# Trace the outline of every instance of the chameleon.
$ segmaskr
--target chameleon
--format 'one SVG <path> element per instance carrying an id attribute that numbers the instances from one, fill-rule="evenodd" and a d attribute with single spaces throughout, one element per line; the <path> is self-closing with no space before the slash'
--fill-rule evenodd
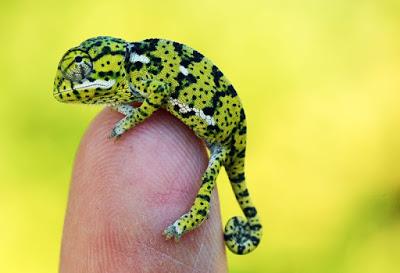
<path id="1" fill-rule="evenodd" d="M 220 168 L 224 166 L 234 193 L 244 215 L 230 218 L 224 229 L 224 241 L 229 250 L 236 254 L 246 254 L 252 251 L 259 245 L 262 235 L 262 227 L 258 213 L 251 200 L 245 179 L 246 123 L 245 111 L 234 87 L 217 66 L 205 56 L 188 46 L 178 42 L 164 39 L 147 39 L 135 42 L 128 42 L 122 39 L 106 36 L 100 36 L 85 40 L 79 45 L 68 50 L 61 59 L 58 65 L 52 94 L 58 101 L 66 103 L 101 104 L 108 106 L 124 115 L 111 130 L 110 138 L 118 138 L 126 131 L 145 120 L 157 110 L 161 108 L 166 110 L 193 130 L 197 137 L 204 140 L 210 155 L 208 165 L 201 178 L 201 186 L 190 209 L 164 230 L 163 234 L 168 239 L 174 238 L 177 242 L 182 235 L 200 226 L 208 217 L 210 206 L 210 199 Z"/>

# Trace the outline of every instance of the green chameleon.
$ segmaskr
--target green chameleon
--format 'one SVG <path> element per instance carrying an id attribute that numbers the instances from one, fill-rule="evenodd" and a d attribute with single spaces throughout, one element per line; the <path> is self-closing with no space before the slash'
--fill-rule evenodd
<path id="1" fill-rule="evenodd" d="M 245 181 L 244 166 L 246 143 L 246 123 L 244 110 L 236 91 L 224 75 L 212 62 L 197 51 L 185 45 L 172 41 L 160 39 L 149 39 L 132 43 L 116 38 L 102 36 L 89 39 L 66 52 L 59 63 L 54 84 L 53 95 L 60 102 L 76 102 L 88 104 L 106 104 L 126 116 L 116 123 L 111 132 L 111 138 L 118 138 L 126 131 L 143 121 L 159 108 L 164 108 L 192 129 L 198 137 L 204 140 L 210 152 L 209 164 L 202 177 L 202 184 L 190 210 L 164 230 L 164 235 L 169 239 L 173 237 L 177 240 L 185 233 L 198 227 L 208 216 L 210 205 L 210 197 L 222 164 L 226 170 L 237 200 L 246 218 L 240 216 L 231 218 L 225 227 L 224 238 L 227 247 L 233 252 L 239 254 L 249 253 L 257 247 L 262 236 L 262 227 L 256 210 L 251 201 Z M 137 107 L 131 106 L 133 102 L 142 103 Z"/>

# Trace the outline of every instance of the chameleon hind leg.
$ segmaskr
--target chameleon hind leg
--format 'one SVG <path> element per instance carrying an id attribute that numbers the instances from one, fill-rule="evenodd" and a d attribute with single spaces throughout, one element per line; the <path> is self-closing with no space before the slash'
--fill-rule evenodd
<path id="1" fill-rule="evenodd" d="M 194 202 L 189 211 L 183 215 L 166 229 L 164 230 L 164 234 L 168 240 L 173 237 L 177 240 L 185 233 L 194 229 L 201 225 L 208 217 L 210 206 L 210 200 L 212 191 L 215 185 L 216 179 L 222 165 L 224 164 L 227 154 L 226 150 L 219 146 L 211 146 L 210 151 L 211 153 L 208 166 L 201 179 L 202 183 Z"/>
<path id="2" fill-rule="evenodd" d="M 256 208 L 252 204 L 246 184 L 244 170 L 244 156 L 245 148 L 242 150 L 236 152 L 236 156 L 233 157 L 233 160 L 229 166 L 225 166 L 236 198 L 246 218 L 240 216 L 236 216 L 230 219 L 225 226 L 224 237 L 225 243 L 231 251 L 237 254 L 246 254 L 254 250 L 258 245 L 262 236 L 262 228 Z"/>

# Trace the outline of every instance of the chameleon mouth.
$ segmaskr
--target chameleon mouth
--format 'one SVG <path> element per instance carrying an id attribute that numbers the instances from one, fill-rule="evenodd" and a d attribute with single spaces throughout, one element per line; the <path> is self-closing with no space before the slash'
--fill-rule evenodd
<path id="1" fill-rule="evenodd" d="M 63 93 L 65 92 L 69 92 L 74 90 L 91 89 L 97 88 L 106 89 L 110 88 L 114 85 L 116 81 L 114 80 L 110 80 L 106 81 L 97 79 L 99 80 L 91 81 L 86 80 L 80 84 L 73 86 L 73 88 L 69 88 L 64 90 L 58 91 L 57 94 Z"/>

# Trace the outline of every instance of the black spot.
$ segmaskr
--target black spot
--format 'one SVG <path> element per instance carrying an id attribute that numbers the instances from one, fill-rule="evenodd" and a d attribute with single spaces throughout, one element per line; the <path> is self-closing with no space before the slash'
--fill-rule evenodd
<path id="1" fill-rule="evenodd" d="M 249 207 L 244 209 L 243 210 L 243 211 L 246 217 L 255 217 L 257 214 L 257 212 L 255 208 L 253 207 Z"/>
<path id="2" fill-rule="evenodd" d="M 227 241 L 231 240 L 233 238 L 233 234 L 224 234 L 224 240 Z"/>
<path id="3" fill-rule="evenodd" d="M 226 93 L 224 92 L 215 92 L 212 98 L 212 104 L 214 109 L 218 109 L 221 105 L 222 107 L 222 101 L 221 103 L 220 98 L 226 96 Z"/>
<path id="4" fill-rule="evenodd" d="M 131 71 L 138 70 L 139 70 L 143 67 L 143 63 L 141 62 L 135 62 L 131 67 Z"/>
<path id="5" fill-rule="evenodd" d="M 193 61 L 198 62 L 200 62 L 204 57 L 203 55 L 198 52 L 199 51 L 194 50 L 193 53 Z"/>
<path id="6" fill-rule="evenodd" d="M 151 51 L 155 51 L 157 47 L 157 45 L 159 41 L 159 39 L 154 39 L 155 38 L 151 39 L 147 39 L 146 42 L 148 42 L 148 50 Z"/>
<path id="7" fill-rule="evenodd" d="M 183 45 L 179 43 L 175 42 L 173 42 L 173 45 L 175 50 L 178 54 L 179 55 L 183 55 L 183 51 L 182 48 L 183 50 Z"/>
<path id="8" fill-rule="evenodd" d="M 247 127 L 246 126 L 242 126 L 239 131 L 239 135 L 245 135 L 247 131 Z"/>
<path id="9" fill-rule="evenodd" d="M 111 76 L 113 76 L 113 71 L 100 71 L 98 74 L 100 77 Z"/>
<path id="10" fill-rule="evenodd" d="M 102 48 L 102 52 L 103 54 L 107 54 L 111 52 L 111 48 L 108 46 L 106 46 Z"/>
<path id="11" fill-rule="evenodd" d="M 182 62 L 181 60 L 180 65 L 186 67 L 190 64 L 190 60 L 188 59 L 182 59 Z"/>
<path id="12" fill-rule="evenodd" d="M 179 84 L 179 86 L 177 86 L 176 91 L 179 91 L 187 87 L 192 84 L 197 82 L 196 78 L 191 74 L 188 74 L 186 77 L 183 73 L 179 72 L 175 79 Z"/>
<path id="13" fill-rule="evenodd" d="M 180 109 L 178 105 L 174 105 L 174 110 L 177 112 L 179 112 Z"/>
<path id="14" fill-rule="evenodd" d="M 186 77 L 188 81 L 188 82 L 192 83 L 196 83 L 197 81 L 195 77 L 191 74 L 188 74 Z"/>
<path id="15" fill-rule="evenodd" d="M 80 99 L 81 98 L 80 94 L 77 90 L 73 90 L 73 94 L 75 95 L 77 99 Z"/>
<path id="16" fill-rule="evenodd" d="M 75 62 L 80 63 L 82 61 L 82 57 L 80 56 L 76 56 L 75 58 Z"/>
<path id="17" fill-rule="evenodd" d="M 229 85 L 227 89 L 227 94 L 233 97 L 236 97 L 237 95 L 237 94 L 235 90 L 232 85 Z"/>
<path id="18" fill-rule="evenodd" d="M 244 158 L 245 156 L 245 149 L 244 149 L 240 151 L 235 155 L 240 158 Z"/>
<path id="19" fill-rule="evenodd" d="M 250 225 L 250 229 L 254 231 L 257 231 L 261 229 L 263 227 L 259 224 L 253 224 L 255 225 Z"/>
<path id="20" fill-rule="evenodd" d="M 197 212 L 199 215 L 206 216 L 207 214 L 206 210 L 198 210 Z"/>
<path id="21" fill-rule="evenodd" d="M 201 199 L 205 200 L 209 202 L 210 201 L 210 197 L 208 195 L 198 194 L 197 197 Z"/>
<path id="22" fill-rule="evenodd" d="M 246 190 L 238 194 L 239 197 L 245 197 L 249 196 L 249 193 L 247 189 Z"/>
<path id="23" fill-rule="evenodd" d="M 202 110 L 204 114 L 209 116 L 213 116 L 215 109 L 212 107 L 206 107 L 202 109 Z"/>
<path id="24" fill-rule="evenodd" d="M 245 120 L 245 113 L 243 107 L 240 112 L 240 120 L 241 122 Z"/>
<path id="25" fill-rule="evenodd" d="M 250 239 L 255 247 L 256 246 L 259 244 L 260 240 L 260 239 L 254 236 L 251 236 Z"/>
<path id="26" fill-rule="evenodd" d="M 179 92 L 177 91 L 173 92 L 170 94 L 170 96 L 172 99 L 177 99 L 179 95 Z M 175 107 L 174 108 L 175 110 Z"/>
<path id="27" fill-rule="evenodd" d="M 245 180 L 245 178 L 244 173 L 239 174 L 237 177 L 234 178 L 230 178 L 230 182 L 233 183 L 239 183 Z"/>
<path id="28" fill-rule="evenodd" d="M 211 75 L 213 76 L 214 82 L 216 86 L 216 87 L 220 87 L 220 82 L 219 84 L 220 79 L 223 75 L 223 73 L 214 65 L 213 64 Z"/>
<path id="29" fill-rule="evenodd" d="M 240 245 L 239 244 L 237 253 L 241 255 L 242 254 L 243 254 L 244 249 L 245 251 L 245 246 L 244 245 Z"/>

